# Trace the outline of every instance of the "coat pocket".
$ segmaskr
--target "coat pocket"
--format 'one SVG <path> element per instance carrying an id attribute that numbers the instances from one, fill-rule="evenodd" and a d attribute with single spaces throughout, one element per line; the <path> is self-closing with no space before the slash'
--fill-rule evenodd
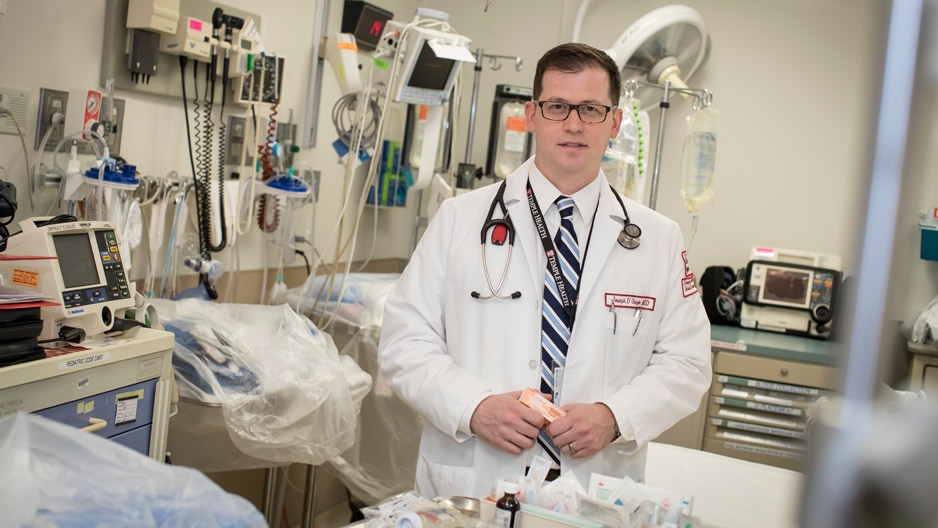
<path id="1" fill-rule="evenodd" d="M 604 329 L 603 352 L 603 382 L 607 392 L 612 392 L 627 384 L 642 371 L 650 358 L 652 347 L 647 344 L 650 337 L 650 330 L 653 325 L 653 318 L 651 312 L 639 311 L 623 308 L 616 308 L 606 313 L 606 323 Z"/>
<path id="2" fill-rule="evenodd" d="M 476 477 L 476 471 L 473 467 L 451 466 L 430 462 L 424 455 L 420 455 L 417 462 L 416 481 L 416 489 L 419 494 L 425 497 L 438 497 L 471 496 L 475 485 Z"/>

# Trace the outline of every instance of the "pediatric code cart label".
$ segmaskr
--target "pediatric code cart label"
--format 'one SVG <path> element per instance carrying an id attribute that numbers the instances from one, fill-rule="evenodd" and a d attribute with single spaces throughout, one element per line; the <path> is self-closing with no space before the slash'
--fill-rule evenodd
<path id="1" fill-rule="evenodd" d="M 69 369 L 93 364 L 110 359 L 110 352 L 103 352 L 79 358 L 67 359 L 59 362 L 59 370 L 65 370 Z"/>

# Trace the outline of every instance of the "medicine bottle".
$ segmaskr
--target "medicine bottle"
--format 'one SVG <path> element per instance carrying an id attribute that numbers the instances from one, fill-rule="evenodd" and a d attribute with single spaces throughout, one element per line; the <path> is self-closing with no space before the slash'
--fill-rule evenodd
<path id="1" fill-rule="evenodd" d="M 516 496 L 518 492 L 518 484 L 511 482 L 506 482 L 504 486 L 504 496 L 496 502 L 495 521 L 496 525 L 509 528 L 513 527 L 515 522 L 516 514 L 520 509 L 520 504 Z"/>

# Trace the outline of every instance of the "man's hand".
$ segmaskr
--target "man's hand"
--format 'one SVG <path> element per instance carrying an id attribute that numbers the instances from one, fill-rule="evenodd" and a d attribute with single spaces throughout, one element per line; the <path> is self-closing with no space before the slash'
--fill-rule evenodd
<path id="1" fill-rule="evenodd" d="M 511 393 L 495 394 L 484 399 L 475 410 L 470 420 L 470 430 L 479 438 L 505 452 L 516 455 L 533 446 L 536 438 L 544 422 L 543 417 L 536 411 L 519 402 L 521 391 Z"/>
<path id="2" fill-rule="evenodd" d="M 566 415 L 556 420 L 547 427 L 546 431 L 554 443 L 564 453 L 570 454 L 574 458 L 586 458 L 600 451 L 613 441 L 615 434 L 615 418 L 611 410 L 605 405 L 601 403 L 592 404 L 570 404 L 562 407 Z"/>

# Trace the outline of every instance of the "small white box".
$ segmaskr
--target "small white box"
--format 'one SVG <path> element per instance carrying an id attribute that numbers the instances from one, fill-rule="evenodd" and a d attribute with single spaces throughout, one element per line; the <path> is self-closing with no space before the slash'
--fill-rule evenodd
<path id="1" fill-rule="evenodd" d="M 132 29 L 148 29 L 159 33 L 172 34 L 176 33 L 178 21 L 180 17 L 179 12 L 180 0 L 129 0 L 126 27 Z"/>
<path id="2" fill-rule="evenodd" d="M 211 23 L 192 17 L 182 17 L 175 33 L 171 35 L 166 34 L 160 35 L 160 51 L 175 55 L 184 55 L 197 60 L 208 62 L 211 55 Z"/>

